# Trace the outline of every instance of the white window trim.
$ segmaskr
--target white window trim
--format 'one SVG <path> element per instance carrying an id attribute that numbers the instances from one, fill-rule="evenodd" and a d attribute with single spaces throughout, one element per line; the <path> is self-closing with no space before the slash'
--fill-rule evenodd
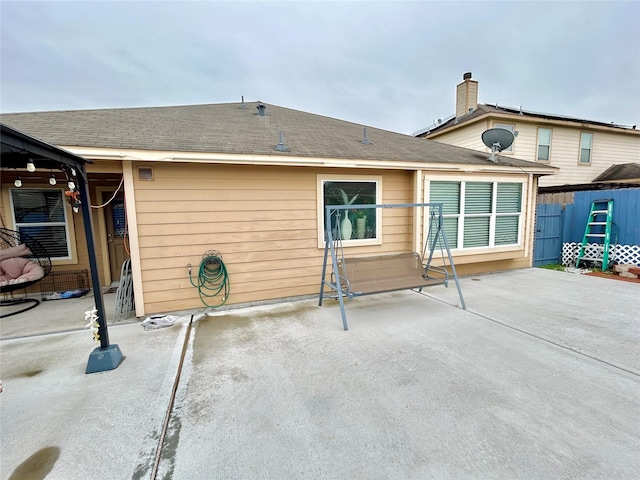
<path id="1" fill-rule="evenodd" d="M 527 203 L 528 194 L 527 189 L 528 183 L 527 179 L 478 175 L 461 180 L 460 176 L 442 175 L 434 175 L 424 178 L 424 195 L 427 202 L 430 197 L 430 181 L 437 181 L 461 182 L 460 203 L 460 213 L 443 215 L 443 218 L 462 217 L 458 224 L 458 235 L 455 249 L 450 247 L 451 252 L 457 256 L 485 254 L 516 251 L 520 252 L 525 248 L 523 244 L 526 214 L 528 208 Z M 518 183 L 522 184 L 520 213 L 497 213 L 493 211 L 489 214 L 470 214 L 466 217 L 485 217 L 490 216 L 490 238 L 489 246 L 462 248 L 456 246 L 463 245 L 464 231 L 464 209 L 466 186 L 470 182 L 487 182 L 494 183 L 492 203 L 492 211 L 495 207 L 497 198 L 497 190 L 495 183 Z M 517 244 L 501 245 L 495 245 L 495 219 L 500 216 L 512 216 L 519 215 Z M 428 231 L 428 220 L 425 216 L 423 236 L 427 239 Z"/>
<path id="2" fill-rule="evenodd" d="M 578 161 L 578 165 L 587 166 L 591 165 L 593 160 L 593 154 L 594 134 L 591 132 L 587 132 L 582 131 L 579 138 Z M 590 135 L 591 138 L 589 150 L 589 162 L 581 162 L 582 156 L 582 152 L 583 148 L 582 145 L 582 141 L 583 135 Z"/>
<path id="3" fill-rule="evenodd" d="M 365 175 L 317 174 L 317 214 L 318 248 L 325 249 L 324 232 L 324 191 L 323 186 L 326 181 L 338 182 L 376 182 L 376 200 L 378 204 L 383 203 L 382 196 L 382 176 L 370 175 Z M 382 245 L 382 213 L 380 207 L 376 209 L 376 238 L 366 239 L 342 240 L 343 247 L 351 247 L 375 245 Z M 359 204 L 356 200 L 355 204 Z"/>
<path id="4" fill-rule="evenodd" d="M 551 128 L 543 127 L 537 127 L 537 136 L 536 157 L 536 161 L 544 163 L 551 163 L 551 146 L 553 134 L 553 130 Z M 540 141 L 540 130 L 549 130 L 549 144 L 542 144 Z M 543 160 L 539 159 L 539 149 L 541 145 L 548 147 L 548 160 Z"/>
<path id="5" fill-rule="evenodd" d="M 12 222 L 15 230 L 19 230 L 20 226 L 58 225 L 63 223 L 61 222 L 21 223 L 18 223 L 15 216 L 15 211 L 12 191 L 39 190 L 57 190 L 61 192 L 63 203 L 65 235 L 67 246 L 68 255 L 64 257 L 56 257 L 51 259 L 53 265 L 77 264 L 77 255 L 75 242 L 75 238 L 72 219 L 69 202 L 67 202 L 64 193 L 64 189 L 58 188 L 48 188 L 40 186 L 28 185 L 24 185 L 19 188 L 12 188 L 8 189 L 8 194 L 10 205 Z"/>

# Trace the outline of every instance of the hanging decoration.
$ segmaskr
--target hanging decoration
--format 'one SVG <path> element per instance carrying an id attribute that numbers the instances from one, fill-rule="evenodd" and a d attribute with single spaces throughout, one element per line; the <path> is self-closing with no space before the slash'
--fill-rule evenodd
<path id="1" fill-rule="evenodd" d="M 85 320 L 89 323 L 85 326 L 85 330 L 91 328 L 93 331 L 93 339 L 97 346 L 100 342 L 99 326 L 97 310 L 94 306 L 94 308 L 85 312 Z"/>

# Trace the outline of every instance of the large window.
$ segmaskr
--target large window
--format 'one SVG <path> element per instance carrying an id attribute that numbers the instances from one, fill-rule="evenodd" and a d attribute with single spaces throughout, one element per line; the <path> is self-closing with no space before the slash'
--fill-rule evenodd
<path id="1" fill-rule="evenodd" d="M 322 221 L 322 226 L 319 225 L 319 230 L 322 234 L 321 245 L 324 240 L 326 228 L 326 206 L 333 205 L 372 205 L 380 202 L 380 180 L 357 179 L 351 180 L 344 178 L 325 178 L 319 177 L 319 197 L 321 201 L 319 206 L 322 211 L 318 219 Z M 379 209 L 373 208 L 354 208 L 338 211 L 330 220 L 332 237 L 337 238 L 357 244 L 380 244 L 380 218 Z"/>
<path id="2" fill-rule="evenodd" d="M 11 199 L 15 225 L 17 230 L 34 238 L 42 244 L 51 258 L 60 259 L 68 259 L 72 257 L 69 246 L 69 236 L 67 227 L 65 203 L 62 189 L 35 189 L 21 188 L 11 190 Z"/>
<path id="3" fill-rule="evenodd" d="M 512 124 L 507 124 L 495 123 L 493 128 L 502 128 L 508 130 L 514 134 L 515 128 L 516 127 Z M 512 153 L 514 149 L 515 139 L 511 146 L 502 150 L 501 153 L 509 152 Z"/>
<path id="4" fill-rule="evenodd" d="M 550 159 L 551 133 L 551 129 L 543 128 L 538 128 L 538 133 L 537 160 L 540 161 L 548 162 Z"/>
<path id="5" fill-rule="evenodd" d="M 443 225 L 449 246 L 453 249 L 469 249 L 483 247 L 495 247 L 519 244 L 522 210 L 522 183 L 510 182 L 433 181 L 432 181 L 429 186 L 429 202 L 443 203 Z"/>
<path id="6" fill-rule="evenodd" d="M 580 148 L 580 153 L 579 164 L 590 164 L 591 162 L 592 141 L 593 135 L 590 133 L 581 133 Z"/>

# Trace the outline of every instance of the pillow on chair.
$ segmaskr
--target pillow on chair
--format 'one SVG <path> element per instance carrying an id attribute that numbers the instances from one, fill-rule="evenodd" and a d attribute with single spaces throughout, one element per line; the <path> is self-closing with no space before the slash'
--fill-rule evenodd
<path id="1" fill-rule="evenodd" d="M 7 258 L 0 261 L 0 285 L 14 284 L 35 281 L 44 276 L 44 269 L 37 263 L 22 257 L 19 256 L 11 258 Z"/>
<path id="2" fill-rule="evenodd" d="M 30 250 L 24 243 L 17 246 L 11 247 L 4 249 L 0 249 L 0 261 L 6 259 L 24 256 L 32 254 Z"/>

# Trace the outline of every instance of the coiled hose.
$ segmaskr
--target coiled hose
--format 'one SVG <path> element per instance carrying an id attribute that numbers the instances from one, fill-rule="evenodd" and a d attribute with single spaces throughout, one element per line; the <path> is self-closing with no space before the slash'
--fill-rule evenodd
<path id="1" fill-rule="evenodd" d="M 200 298 L 203 304 L 211 308 L 216 308 L 222 306 L 227 301 L 230 291 L 230 282 L 227 270 L 220 253 L 214 250 L 209 250 L 203 256 L 198 270 L 197 281 L 197 285 L 192 278 L 192 266 L 188 263 L 189 278 L 192 285 L 198 289 Z M 217 296 L 223 294 L 221 303 L 214 305 L 210 305 L 206 300 Z"/>

